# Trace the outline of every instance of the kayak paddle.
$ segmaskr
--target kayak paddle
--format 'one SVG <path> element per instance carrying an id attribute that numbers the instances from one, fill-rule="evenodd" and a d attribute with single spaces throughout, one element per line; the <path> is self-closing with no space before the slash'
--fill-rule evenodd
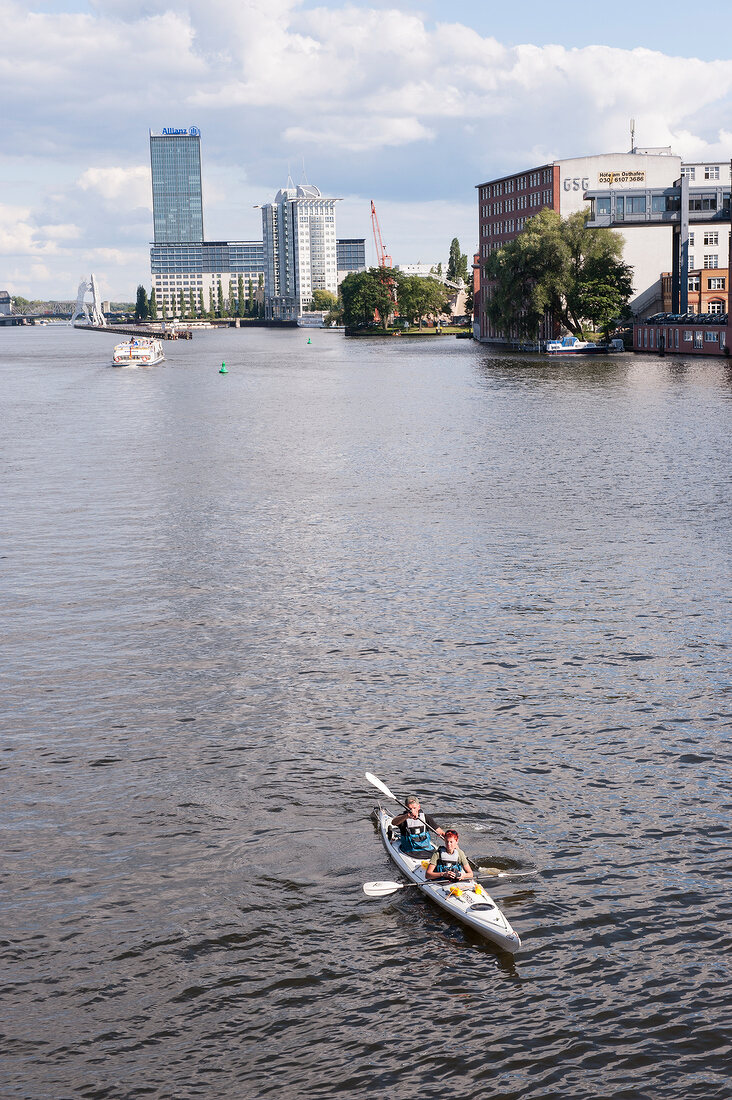
<path id="1" fill-rule="evenodd" d="M 395 802 L 406 810 L 408 810 L 407 805 L 398 799 L 381 780 L 370 772 L 365 772 L 365 779 L 383 793 L 386 797 Z M 425 821 L 424 823 L 428 829 L 436 835 L 441 836 L 439 832 L 431 826 Z"/>
<path id="2" fill-rule="evenodd" d="M 437 885 L 458 885 L 460 880 L 443 880 L 426 880 L 420 883 L 400 883 L 389 881 L 376 881 L 364 883 L 362 889 L 367 896 L 377 898 L 384 897 L 403 889 L 414 886 Z M 503 872 L 497 870 L 488 877 L 497 879 L 519 877 L 531 874 L 535 872 Z M 462 880 L 464 886 L 469 881 L 475 885 L 481 885 L 473 880 Z"/>

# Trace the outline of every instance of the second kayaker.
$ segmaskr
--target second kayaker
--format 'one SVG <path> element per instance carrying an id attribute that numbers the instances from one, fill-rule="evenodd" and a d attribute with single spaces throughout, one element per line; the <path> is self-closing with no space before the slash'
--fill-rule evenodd
<path id="1" fill-rule="evenodd" d="M 404 801 L 408 811 L 393 818 L 391 824 L 400 829 L 401 835 L 400 850 L 404 852 L 433 852 L 433 844 L 428 826 L 432 829 L 442 838 L 445 834 L 433 817 L 421 810 L 420 802 L 418 796 L 410 796 Z"/>
<path id="2" fill-rule="evenodd" d="M 444 879 L 455 882 L 473 879 L 473 872 L 465 853 L 458 847 L 459 835 L 455 829 L 448 829 L 444 834 L 444 846 L 440 846 L 433 854 L 429 864 L 425 871 L 425 875 L 427 880 Z"/>

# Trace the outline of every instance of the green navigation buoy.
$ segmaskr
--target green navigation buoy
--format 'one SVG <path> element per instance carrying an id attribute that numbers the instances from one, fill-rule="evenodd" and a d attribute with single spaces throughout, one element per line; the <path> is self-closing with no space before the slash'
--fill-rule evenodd
<path id="1" fill-rule="evenodd" d="M 228 373 L 228 371 L 225 362 L 222 362 L 221 367 L 219 371 L 220 374 L 224 374 Z"/>
<path id="2" fill-rule="evenodd" d="M 309 336 L 307 343 L 310 344 L 311 344 L 311 339 Z"/>

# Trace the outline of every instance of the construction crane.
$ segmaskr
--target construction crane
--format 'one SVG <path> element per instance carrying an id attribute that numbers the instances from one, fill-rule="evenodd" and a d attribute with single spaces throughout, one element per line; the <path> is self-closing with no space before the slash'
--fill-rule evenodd
<path id="1" fill-rule="evenodd" d="M 392 257 L 387 253 L 383 243 L 378 219 L 374 202 L 371 199 L 371 214 L 372 226 L 377 256 L 377 262 L 379 267 L 392 267 Z"/>

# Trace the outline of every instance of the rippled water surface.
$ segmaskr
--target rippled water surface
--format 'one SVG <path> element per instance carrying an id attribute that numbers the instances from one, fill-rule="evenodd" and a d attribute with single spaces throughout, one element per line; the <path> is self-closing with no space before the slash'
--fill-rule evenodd
<path id="1" fill-rule="evenodd" d="M 167 347 L 167 364 L 148 370 L 111 369 L 112 336 L 49 328 L 0 330 L 2 394 L 2 826 L 0 1096 L 34 1098 L 404 1097 L 730 1099 L 731 930 L 730 449 L 732 371 L 726 362 L 632 357 L 562 363 L 497 355 L 468 341 L 347 341 L 337 333 L 221 331 Z M 489 886 L 524 942 L 514 960 L 456 925 L 411 890 L 377 902 L 362 895 L 364 880 L 395 877 L 369 817 L 378 795 L 362 778 L 369 769 L 401 794 L 414 790 L 480 864 L 534 872 Z"/>

